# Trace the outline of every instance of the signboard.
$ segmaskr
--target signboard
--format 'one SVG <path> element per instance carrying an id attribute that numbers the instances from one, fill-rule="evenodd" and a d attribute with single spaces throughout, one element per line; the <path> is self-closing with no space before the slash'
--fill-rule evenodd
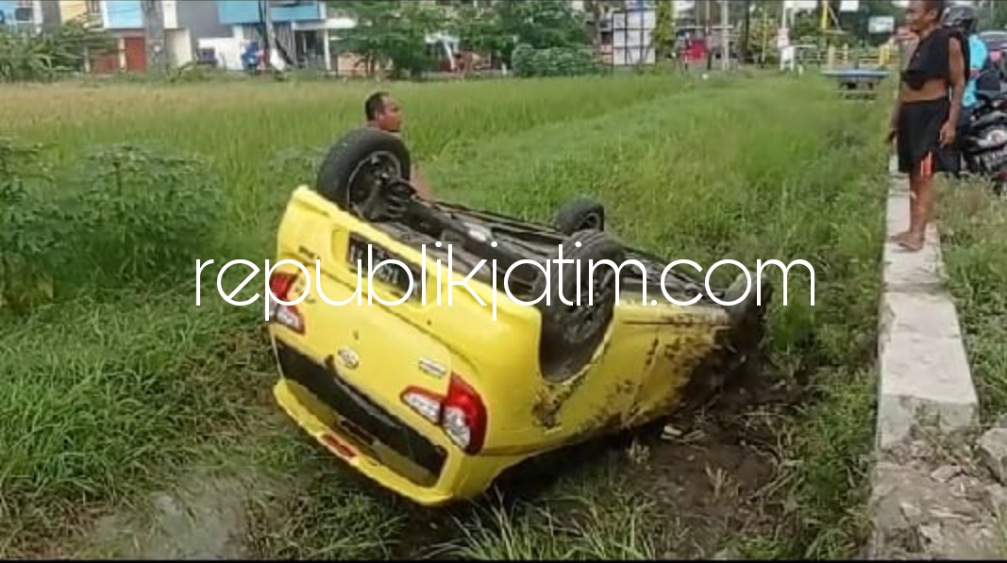
<path id="1" fill-rule="evenodd" d="M 859 0 L 841 0 L 839 10 L 842 13 L 856 12 L 859 11 Z"/>
<path id="2" fill-rule="evenodd" d="M 652 9 L 644 9 L 640 11 L 628 11 L 612 13 L 612 63 L 616 66 L 630 66 L 640 64 L 654 64 L 657 60 L 652 44 L 651 34 L 656 24 L 656 12 Z"/>
<path id="3" fill-rule="evenodd" d="M 875 34 L 889 34 L 893 32 L 895 28 L 895 18 L 892 16 L 873 16 L 869 18 L 868 25 L 868 33 Z"/>
<path id="4" fill-rule="evenodd" d="M 785 27 L 779 28 L 776 40 L 777 47 L 780 51 L 790 46 L 789 35 L 789 29 Z"/>

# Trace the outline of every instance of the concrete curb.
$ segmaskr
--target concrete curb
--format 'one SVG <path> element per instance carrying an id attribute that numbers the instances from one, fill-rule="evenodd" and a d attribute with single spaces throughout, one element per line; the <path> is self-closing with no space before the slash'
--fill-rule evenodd
<path id="1" fill-rule="evenodd" d="M 928 228 L 926 247 L 918 253 L 906 252 L 886 240 L 884 248 L 883 291 L 879 324 L 879 367 L 877 449 L 885 450 L 904 442 L 919 425 L 936 423 L 942 435 L 972 430 L 978 422 L 978 401 L 955 307 L 945 288 L 945 276 L 937 228 L 932 223 Z M 889 165 L 892 178 L 889 191 L 887 221 L 887 237 L 905 229 L 909 223 L 909 200 L 908 180 L 896 173 L 895 162 L 893 158 Z"/>
<path id="2" fill-rule="evenodd" d="M 885 536 L 877 509 L 880 502 L 903 504 L 884 483 L 892 481 L 892 472 L 911 471 L 904 456 L 894 454 L 915 439 L 918 431 L 925 430 L 945 437 L 968 433 L 978 428 L 978 401 L 955 307 L 945 288 L 945 276 L 937 228 L 930 224 L 925 249 L 916 253 L 902 251 L 896 244 L 884 242 L 883 288 L 879 324 L 878 347 L 879 357 L 876 441 L 874 450 L 876 467 L 872 482 L 872 519 L 875 535 L 868 549 L 868 558 L 886 557 Z M 888 168 L 891 174 L 887 211 L 887 237 L 908 227 L 910 198 L 907 179 L 897 173 L 896 162 L 893 157 Z M 904 498 L 909 503 L 916 499 Z"/>

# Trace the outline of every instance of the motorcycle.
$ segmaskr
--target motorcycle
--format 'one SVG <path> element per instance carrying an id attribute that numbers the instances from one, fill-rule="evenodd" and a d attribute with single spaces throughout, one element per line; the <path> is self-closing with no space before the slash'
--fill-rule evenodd
<path id="1" fill-rule="evenodd" d="M 960 143 L 964 171 L 968 174 L 989 179 L 993 184 L 994 193 L 1001 197 L 1007 196 L 1007 92 L 991 91 L 977 91 L 978 100 L 970 121 L 965 128 Z"/>

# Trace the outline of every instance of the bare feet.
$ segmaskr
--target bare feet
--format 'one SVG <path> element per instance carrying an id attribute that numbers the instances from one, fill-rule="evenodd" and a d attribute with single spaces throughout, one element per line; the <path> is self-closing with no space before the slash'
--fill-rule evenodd
<path id="1" fill-rule="evenodd" d="M 889 239 L 890 242 L 897 243 L 901 244 L 912 236 L 912 231 L 905 231 L 891 236 Z"/>
<path id="2" fill-rule="evenodd" d="M 903 249 L 913 252 L 919 251 L 924 247 L 925 241 L 925 236 L 915 235 L 910 234 L 910 235 L 900 240 L 896 241 Z"/>

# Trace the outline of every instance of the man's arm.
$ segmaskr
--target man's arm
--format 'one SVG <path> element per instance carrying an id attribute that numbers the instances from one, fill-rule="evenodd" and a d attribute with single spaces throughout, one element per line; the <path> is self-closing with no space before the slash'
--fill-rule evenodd
<path id="1" fill-rule="evenodd" d="M 965 77 L 966 73 L 964 66 L 964 58 L 961 44 L 957 38 L 950 39 L 950 70 L 952 90 L 952 94 L 949 123 L 956 124 L 959 122 L 966 79 Z"/>

